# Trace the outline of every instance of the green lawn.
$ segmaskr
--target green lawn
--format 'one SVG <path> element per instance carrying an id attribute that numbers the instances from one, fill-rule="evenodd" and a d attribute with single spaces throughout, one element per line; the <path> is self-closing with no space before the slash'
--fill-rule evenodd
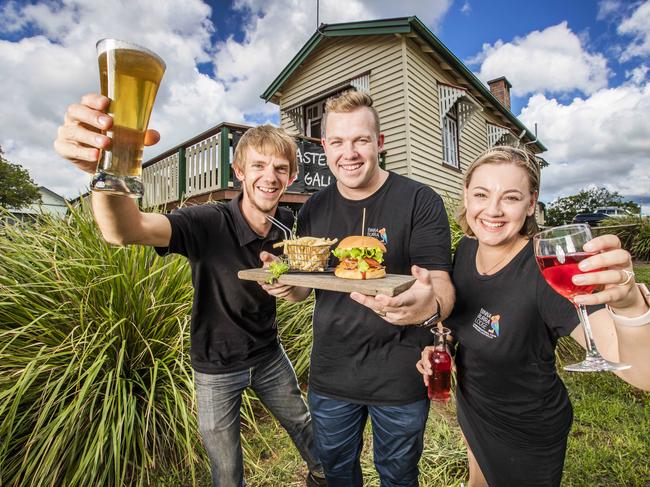
<path id="1" fill-rule="evenodd" d="M 633 267 L 636 274 L 636 282 L 644 282 L 650 286 L 650 262 L 645 264 L 637 264 Z"/>
<path id="2" fill-rule="evenodd" d="M 650 396 L 627 385 L 611 373 L 587 374 L 564 373 L 563 377 L 575 408 L 575 416 L 572 432 L 570 437 L 563 486 L 630 486 L 647 487 L 650 482 Z"/>

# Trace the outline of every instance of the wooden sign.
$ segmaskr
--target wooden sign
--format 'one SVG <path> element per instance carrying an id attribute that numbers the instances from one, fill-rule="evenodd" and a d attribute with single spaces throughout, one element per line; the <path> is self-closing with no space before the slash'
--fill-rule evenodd
<path id="1" fill-rule="evenodd" d="M 379 294 L 394 296 L 410 288 L 416 279 L 408 275 L 387 274 L 385 278 L 365 280 L 353 280 L 336 277 L 333 273 L 288 273 L 280 276 L 278 282 L 282 284 L 348 293 L 355 292 L 373 296 Z M 267 270 L 260 268 L 238 271 L 238 277 L 243 280 L 262 281 L 267 281 L 271 275 Z"/>

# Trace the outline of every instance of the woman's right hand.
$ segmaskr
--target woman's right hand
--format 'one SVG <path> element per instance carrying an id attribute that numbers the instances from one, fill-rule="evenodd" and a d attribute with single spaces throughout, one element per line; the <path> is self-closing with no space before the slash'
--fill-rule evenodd
<path id="1" fill-rule="evenodd" d="M 422 351 L 420 360 L 416 363 L 416 367 L 419 372 L 423 375 L 424 384 L 428 387 L 429 383 L 429 378 L 433 373 L 431 357 L 434 350 L 434 346 L 426 346 Z"/>
<path id="2" fill-rule="evenodd" d="M 94 174 L 101 151 L 109 147 L 111 142 L 110 138 L 101 133 L 113 127 L 113 118 L 105 113 L 109 106 L 110 99 L 99 94 L 88 94 L 82 97 L 80 103 L 69 105 L 64 118 L 64 122 L 58 129 L 57 137 L 53 144 L 57 153 L 70 161 L 83 171 Z M 147 130 L 145 137 L 145 145 L 152 145 L 158 142 L 161 136 L 154 130 Z"/>

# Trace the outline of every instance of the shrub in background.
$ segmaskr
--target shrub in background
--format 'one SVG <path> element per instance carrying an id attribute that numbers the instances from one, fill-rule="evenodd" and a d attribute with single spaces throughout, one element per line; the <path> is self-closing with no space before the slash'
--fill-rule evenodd
<path id="1" fill-rule="evenodd" d="M 644 261 L 650 261 L 650 220 L 646 217 L 630 216 L 622 218 L 609 218 L 601 222 L 600 227 L 593 229 L 594 235 L 601 235 L 605 233 L 612 233 L 617 235 L 621 241 L 623 248 L 627 249 L 632 255 L 634 259 Z"/>
<path id="2" fill-rule="evenodd" d="M 456 220 L 456 216 L 460 202 L 461 201 L 455 198 L 448 193 L 444 195 L 443 199 L 450 227 L 452 253 L 454 253 L 460 240 L 461 240 L 464 234 L 460 226 Z"/>
<path id="3" fill-rule="evenodd" d="M 631 249 L 631 253 L 635 259 L 646 261 L 650 261 L 650 222 L 646 219 L 640 226 L 638 231 L 634 238 Z"/>
<path id="4" fill-rule="evenodd" d="M 188 267 L 182 258 L 159 259 L 152 249 L 140 246 L 112 247 L 103 242 L 87 209 L 72 209 L 65 221 L 43 215 L 35 224 L 7 226 L 0 235 L 0 451 L 0 486 L 38 485 L 96 486 L 101 485 L 149 485 L 158 472 L 183 468 L 193 478 L 196 464 L 205 464 L 195 419 L 192 376 L 187 349 L 192 291 Z"/>

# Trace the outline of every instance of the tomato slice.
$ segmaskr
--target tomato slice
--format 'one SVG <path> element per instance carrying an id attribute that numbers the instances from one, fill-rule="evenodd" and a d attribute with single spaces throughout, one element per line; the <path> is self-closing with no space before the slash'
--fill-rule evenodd
<path id="1" fill-rule="evenodd" d="M 380 267 L 380 266 L 379 262 L 374 259 L 370 258 L 364 258 L 364 259 L 368 265 L 372 268 L 376 268 Z"/>

